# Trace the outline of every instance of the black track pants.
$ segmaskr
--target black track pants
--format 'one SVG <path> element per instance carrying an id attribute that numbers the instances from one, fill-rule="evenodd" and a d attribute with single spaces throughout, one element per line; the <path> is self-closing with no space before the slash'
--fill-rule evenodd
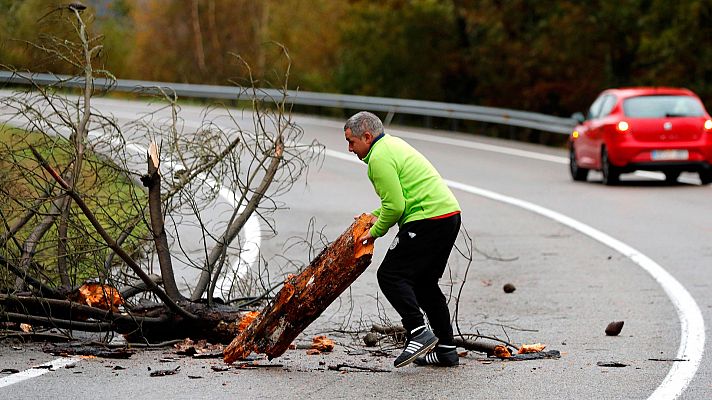
<path id="1" fill-rule="evenodd" d="M 444 272 L 451 251 L 458 234 L 461 222 L 461 215 L 457 214 L 446 218 L 414 221 L 402 225 L 396 237 L 392 243 L 377 273 L 379 285 L 384 295 L 401 317 L 404 328 L 410 331 L 424 324 L 422 309 L 426 314 L 435 334 L 439 339 L 441 344 L 451 345 L 453 336 L 447 303 L 438 283 Z"/>

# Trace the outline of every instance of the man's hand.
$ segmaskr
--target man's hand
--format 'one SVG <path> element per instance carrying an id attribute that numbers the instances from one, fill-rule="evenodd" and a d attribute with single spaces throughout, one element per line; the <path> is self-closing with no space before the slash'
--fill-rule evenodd
<path id="1" fill-rule="evenodd" d="M 372 237 L 370 233 L 370 229 L 369 228 L 358 240 L 358 242 L 364 245 L 368 244 L 367 243 L 375 241 L 375 238 Z"/>
<path id="2" fill-rule="evenodd" d="M 369 228 L 358 240 L 358 242 L 365 245 L 369 242 L 371 242 L 375 241 L 375 237 L 374 239 L 370 234 L 370 230 Z M 367 214 L 370 218 L 369 222 L 369 226 L 373 226 L 376 222 L 377 221 L 377 217 L 371 214 Z M 354 215 L 354 219 L 357 219 L 361 216 L 359 215 L 355 216 Z"/>

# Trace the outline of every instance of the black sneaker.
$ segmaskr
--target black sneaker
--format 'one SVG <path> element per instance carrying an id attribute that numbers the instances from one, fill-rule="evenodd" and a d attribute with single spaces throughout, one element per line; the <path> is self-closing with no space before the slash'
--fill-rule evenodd
<path id="1" fill-rule="evenodd" d="M 437 345 L 438 339 L 429 329 L 423 329 L 423 331 L 407 340 L 405 348 L 402 353 L 398 356 L 394 362 L 394 366 L 397 368 L 404 366 L 412 362 L 417 358 L 425 354 Z"/>
<path id="2" fill-rule="evenodd" d="M 433 366 L 450 367 L 459 365 L 459 357 L 455 346 L 438 346 L 436 349 L 426 354 L 425 356 L 416 358 L 414 361 L 415 364 L 421 366 Z"/>

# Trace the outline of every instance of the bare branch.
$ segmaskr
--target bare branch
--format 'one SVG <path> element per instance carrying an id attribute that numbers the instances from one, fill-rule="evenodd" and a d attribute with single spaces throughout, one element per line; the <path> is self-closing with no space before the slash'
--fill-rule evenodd
<path id="1" fill-rule="evenodd" d="M 43 219 L 33 230 L 24 243 L 22 248 L 22 252 L 20 262 L 20 268 L 23 274 L 27 274 L 28 268 L 35 254 L 36 248 L 42 238 L 53 225 L 67 201 L 67 197 L 61 197 L 53 202 L 48 213 Z M 24 287 L 24 282 L 23 277 L 19 276 L 17 277 L 15 285 L 15 289 L 19 291 Z"/>
<path id="2" fill-rule="evenodd" d="M 40 163 L 43 168 L 57 181 L 70 197 L 72 197 L 89 221 L 109 247 L 118 254 L 151 290 L 154 293 L 173 311 L 184 317 L 191 319 L 196 319 L 197 317 L 183 309 L 170 298 L 163 290 L 158 287 L 140 267 L 121 247 L 117 246 L 115 241 L 111 238 L 78 193 L 54 170 L 34 147 L 30 146 L 31 151 Z"/>
<path id="3" fill-rule="evenodd" d="M 244 210 L 236 220 L 232 222 L 226 233 L 212 250 L 207 261 L 207 268 L 203 270 L 200 279 L 193 295 L 193 301 L 201 297 L 210 276 L 210 272 L 224 251 L 225 247 L 234 239 L 257 207 L 265 194 L 275 175 L 283 154 L 283 143 L 277 142 L 271 162 L 260 185 L 256 190 Z M 212 298 L 212 294 L 215 287 L 215 283 L 217 279 L 213 279 L 208 294 L 208 299 Z M 213 273 L 215 278 L 220 272 L 219 267 Z"/>
<path id="4" fill-rule="evenodd" d="M 177 287 L 172 266 L 170 250 L 164 225 L 163 215 L 161 208 L 161 175 L 159 171 L 159 159 L 158 150 L 155 142 L 151 142 L 148 151 L 148 171 L 146 176 L 141 179 L 144 184 L 149 190 L 149 202 L 150 218 L 155 246 L 158 255 L 163 283 L 167 295 L 172 299 L 176 301 L 184 299 Z"/>
<path id="5" fill-rule="evenodd" d="M 45 285 L 40 281 L 36 279 L 31 276 L 25 271 L 23 271 L 18 267 L 1 255 L 0 256 L 0 265 L 5 265 L 8 269 L 11 272 L 17 276 L 22 278 L 26 284 L 37 289 L 40 296 L 44 296 L 50 298 L 55 298 L 57 299 L 65 297 L 54 289 Z"/>
<path id="6" fill-rule="evenodd" d="M 48 199 L 42 198 L 35 201 L 33 205 L 29 207 L 25 213 L 11 226 L 7 225 L 7 218 L 3 214 L 2 219 L 5 226 L 6 231 L 0 235 L 0 246 L 3 246 L 8 239 L 12 237 L 30 221 L 37 213 L 39 207 Z M 3 210 L 0 210 L 1 215 Z"/>

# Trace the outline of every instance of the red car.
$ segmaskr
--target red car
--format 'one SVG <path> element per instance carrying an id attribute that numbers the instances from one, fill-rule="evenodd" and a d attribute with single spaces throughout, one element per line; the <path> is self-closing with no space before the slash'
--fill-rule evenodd
<path id="1" fill-rule="evenodd" d="M 577 181 L 586 181 L 589 170 L 600 170 L 603 175 L 603 184 L 610 185 L 618 183 L 620 174 L 637 170 L 663 171 L 668 182 L 676 182 L 682 171 L 698 172 L 702 184 L 712 183 L 712 120 L 700 99 L 688 89 L 642 87 L 633 88 L 610 89 L 601 93 L 591 106 L 586 117 L 579 113 L 572 115 L 579 123 L 569 137 L 570 170 L 572 178 Z"/>

